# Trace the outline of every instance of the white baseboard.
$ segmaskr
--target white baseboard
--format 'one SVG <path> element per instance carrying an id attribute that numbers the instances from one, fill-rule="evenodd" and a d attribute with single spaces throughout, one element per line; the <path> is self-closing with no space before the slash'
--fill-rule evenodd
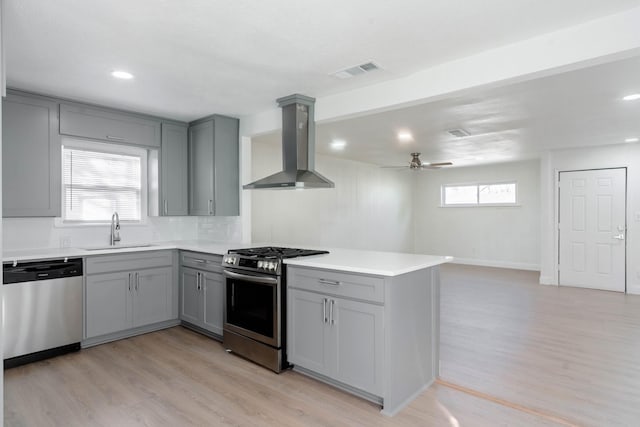
<path id="1" fill-rule="evenodd" d="M 507 261 L 483 260 L 479 259 L 454 257 L 453 261 L 450 263 L 457 264 L 471 265 L 478 266 L 491 267 L 511 269 L 526 270 L 531 271 L 539 271 L 541 267 L 537 264 L 527 263 L 523 263 Z"/>
<path id="2" fill-rule="evenodd" d="M 628 294 L 635 295 L 640 295 L 640 285 L 631 285 L 627 283 L 627 289 L 626 293 Z"/>
<path id="3" fill-rule="evenodd" d="M 556 286 L 558 285 L 557 280 L 555 277 L 551 276 L 540 276 L 539 283 L 543 285 L 547 285 Z"/>

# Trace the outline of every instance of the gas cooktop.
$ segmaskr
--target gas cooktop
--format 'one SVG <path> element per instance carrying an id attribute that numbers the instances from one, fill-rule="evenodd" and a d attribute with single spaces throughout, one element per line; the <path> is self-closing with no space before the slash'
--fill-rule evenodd
<path id="1" fill-rule="evenodd" d="M 239 249 L 232 249 L 227 252 L 230 254 L 235 254 L 247 257 L 266 259 L 282 259 L 323 254 L 327 254 L 330 252 L 323 250 L 315 250 L 294 248 L 266 246 L 268 247 L 262 247 Z"/>

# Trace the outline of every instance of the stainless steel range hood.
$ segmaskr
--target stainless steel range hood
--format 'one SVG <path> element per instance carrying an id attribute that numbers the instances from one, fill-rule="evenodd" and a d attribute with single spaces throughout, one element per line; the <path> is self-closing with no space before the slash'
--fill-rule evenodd
<path id="1" fill-rule="evenodd" d="M 244 189 L 295 189 L 318 188 L 334 188 L 334 183 L 315 171 L 315 134 L 314 107 L 315 99 L 302 95 L 296 94 L 277 99 L 278 104 L 282 109 L 283 126 L 282 131 L 283 171 L 276 173 L 243 186 Z"/>

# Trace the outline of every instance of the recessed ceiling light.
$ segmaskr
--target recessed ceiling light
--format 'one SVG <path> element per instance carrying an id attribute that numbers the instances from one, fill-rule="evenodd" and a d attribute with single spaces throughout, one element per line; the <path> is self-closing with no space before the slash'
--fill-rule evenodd
<path id="1" fill-rule="evenodd" d="M 134 76 L 130 73 L 125 71 L 119 70 L 115 70 L 111 72 L 112 77 L 120 79 L 128 80 L 133 79 Z"/>
<path id="2" fill-rule="evenodd" d="M 342 150 L 344 149 L 346 145 L 346 141 L 342 140 L 335 140 L 330 143 L 330 147 L 334 150 Z"/>
<path id="3" fill-rule="evenodd" d="M 397 134 L 398 140 L 402 142 L 408 142 L 413 141 L 413 137 L 411 133 L 410 132 L 402 131 Z"/>
<path id="4" fill-rule="evenodd" d="M 637 137 L 629 137 L 631 138 L 627 138 L 626 137 L 625 142 L 630 143 L 632 143 L 640 141 L 640 139 Z"/>
<path id="5" fill-rule="evenodd" d="M 640 98 L 640 93 L 635 93 L 623 97 L 623 100 L 628 101 L 639 100 Z"/>

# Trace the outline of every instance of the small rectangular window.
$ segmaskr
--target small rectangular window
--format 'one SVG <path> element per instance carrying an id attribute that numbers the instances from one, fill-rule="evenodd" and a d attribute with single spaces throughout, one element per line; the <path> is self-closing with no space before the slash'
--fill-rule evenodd
<path id="1" fill-rule="evenodd" d="M 502 183 L 482 183 L 476 184 L 442 185 L 442 206 L 492 206 L 515 205 L 517 201 L 516 193 L 518 185 L 514 182 L 506 182 Z"/>
<path id="2" fill-rule="evenodd" d="M 476 185 L 466 185 L 464 186 L 446 186 L 444 190 L 444 196 L 445 204 L 451 205 L 470 204 L 478 204 L 478 194 Z"/>
<path id="3" fill-rule="evenodd" d="M 145 216 L 146 184 L 146 150 L 132 147 L 77 141 L 71 142 L 67 141 L 63 147 L 63 222 L 101 222 L 110 221 L 112 214 L 117 211 L 122 221 L 141 221 Z"/>
<path id="4" fill-rule="evenodd" d="M 479 204 L 516 204 L 516 183 L 505 183 L 503 184 L 483 184 L 479 185 Z"/>

